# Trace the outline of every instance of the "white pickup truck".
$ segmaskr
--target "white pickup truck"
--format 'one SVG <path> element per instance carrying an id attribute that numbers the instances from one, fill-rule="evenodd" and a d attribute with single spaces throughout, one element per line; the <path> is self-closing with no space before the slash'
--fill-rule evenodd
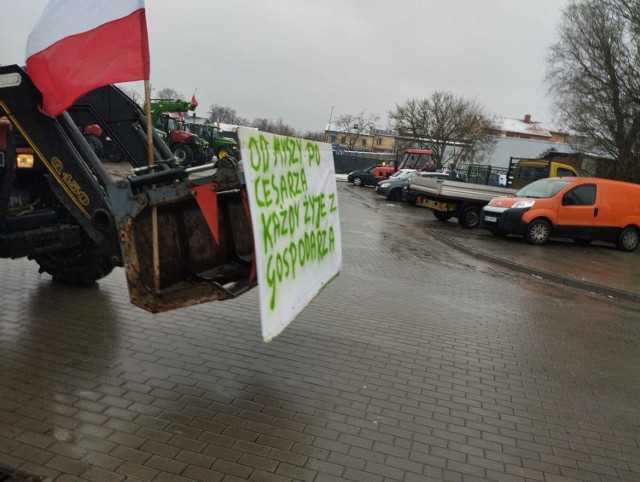
<path id="1" fill-rule="evenodd" d="M 437 219 L 444 221 L 456 216 L 461 227 L 470 229 L 477 227 L 480 221 L 481 208 L 495 197 L 504 195 L 515 194 L 516 189 L 512 189 L 425 177 L 414 177 L 409 180 L 409 191 L 415 191 L 417 198 L 416 204 L 431 209 Z"/>

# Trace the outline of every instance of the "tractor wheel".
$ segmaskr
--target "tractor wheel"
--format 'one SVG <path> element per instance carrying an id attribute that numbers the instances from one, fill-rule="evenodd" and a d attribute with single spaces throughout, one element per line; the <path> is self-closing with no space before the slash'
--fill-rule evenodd
<path id="1" fill-rule="evenodd" d="M 617 248 L 623 251 L 628 252 L 634 251 L 637 247 L 639 243 L 640 239 L 640 233 L 636 228 L 632 227 L 626 227 L 620 234 L 617 243 Z"/>
<path id="2" fill-rule="evenodd" d="M 441 221 L 447 221 L 452 217 L 451 213 L 433 210 L 433 214 L 435 218 Z"/>
<path id="3" fill-rule="evenodd" d="M 109 257 L 100 252 L 92 241 L 85 239 L 82 245 L 78 247 L 64 249 L 35 256 L 32 258 L 40 265 L 39 273 L 45 272 L 51 275 L 54 282 L 78 286 L 88 286 L 109 274 L 114 269 Z"/>
<path id="4" fill-rule="evenodd" d="M 194 157 L 192 149 L 190 147 L 183 144 L 178 144 L 173 147 L 172 151 L 178 163 L 182 165 L 190 165 L 193 163 Z"/>
<path id="5" fill-rule="evenodd" d="M 474 229 L 479 225 L 480 221 L 480 206 L 470 205 L 461 210 L 461 211 L 458 215 L 458 222 L 463 228 L 468 229 Z"/>
<path id="6" fill-rule="evenodd" d="M 103 145 L 101 141 L 97 136 L 91 134 L 84 136 L 89 145 L 98 158 L 98 159 L 102 159 L 103 153 L 104 152 Z"/>
<path id="7" fill-rule="evenodd" d="M 218 159 L 221 159 L 228 156 L 233 157 L 234 157 L 232 151 L 226 148 L 222 148 L 218 150 L 217 155 Z"/>
<path id="8" fill-rule="evenodd" d="M 526 230 L 525 239 L 528 243 L 532 244 L 541 245 L 546 243 L 549 239 L 551 235 L 551 226 L 549 222 L 543 219 L 536 219 L 529 224 Z"/>

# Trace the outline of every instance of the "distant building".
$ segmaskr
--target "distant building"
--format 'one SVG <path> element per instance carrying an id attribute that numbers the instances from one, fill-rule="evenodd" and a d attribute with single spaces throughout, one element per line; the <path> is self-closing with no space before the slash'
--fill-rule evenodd
<path id="1" fill-rule="evenodd" d="M 522 119 L 500 118 L 497 129 L 493 130 L 494 134 L 498 137 L 506 137 L 535 140 L 558 143 L 568 143 L 569 133 L 559 127 L 552 124 L 538 121 L 533 121 L 529 113 Z"/>
<path id="2" fill-rule="evenodd" d="M 497 137 L 494 151 L 488 163 L 500 167 L 508 167 L 510 157 L 535 158 L 550 150 L 567 154 L 575 152 L 569 144 L 569 132 L 549 123 L 531 120 L 531 115 L 527 114 L 523 119 L 500 118 L 496 129 L 492 129 L 491 133 Z M 334 123 L 325 127 L 325 142 L 331 143 L 335 152 L 351 150 L 386 153 L 395 152 L 396 142 L 404 148 L 409 147 L 422 147 L 426 146 L 425 142 L 408 136 L 400 136 L 397 131 L 377 129 L 373 131 L 359 133 L 355 130 L 348 132 L 342 127 Z M 453 152 L 461 146 L 460 142 L 451 142 L 445 151 L 445 160 L 452 156 Z"/>
<path id="3" fill-rule="evenodd" d="M 388 130 L 375 128 L 360 132 L 355 128 L 348 131 L 341 126 L 333 123 L 325 126 L 325 134 L 324 141 L 332 144 L 334 151 L 351 150 L 384 153 L 389 153 L 394 151 L 396 132 L 392 130 Z"/>
<path id="4" fill-rule="evenodd" d="M 496 167 L 508 168 L 511 157 L 517 158 L 534 159 L 540 158 L 546 153 L 552 151 L 561 154 L 573 154 L 574 150 L 571 145 L 567 143 L 546 141 L 542 140 L 507 137 L 497 137 L 493 152 L 486 163 Z"/>

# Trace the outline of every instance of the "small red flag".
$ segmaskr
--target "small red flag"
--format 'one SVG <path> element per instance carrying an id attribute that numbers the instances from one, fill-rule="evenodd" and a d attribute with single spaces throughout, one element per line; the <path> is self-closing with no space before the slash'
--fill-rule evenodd
<path id="1" fill-rule="evenodd" d="M 197 107 L 199 105 L 195 97 L 195 92 L 194 95 L 193 95 L 191 100 L 191 104 L 195 106 L 193 107 Z"/>

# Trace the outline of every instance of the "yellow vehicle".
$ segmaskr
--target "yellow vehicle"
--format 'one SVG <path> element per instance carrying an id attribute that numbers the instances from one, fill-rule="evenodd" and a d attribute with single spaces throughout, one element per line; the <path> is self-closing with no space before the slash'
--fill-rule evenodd
<path id="1" fill-rule="evenodd" d="M 507 186 L 514 189 L 520 189 L 528 184 L 539 179 L 554 177 L 577 177 L 579 174 L 575 168 L 567 164 L 541 159 L 527 159 L 511 158 L 510 163 L 509 170 L 507 174 Z"/>

